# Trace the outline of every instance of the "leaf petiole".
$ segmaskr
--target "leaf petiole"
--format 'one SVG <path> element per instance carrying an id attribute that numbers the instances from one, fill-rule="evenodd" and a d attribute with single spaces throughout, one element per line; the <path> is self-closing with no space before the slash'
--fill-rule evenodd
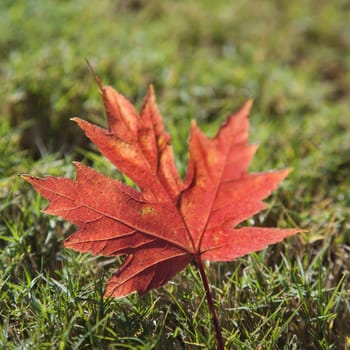
<path id="1" fill-rule="evenodd" d="M 204 287 L 208 304 L 215 330 L 219 350 L 225 350 L 224 343 L 221 332 L 216 312 L 214 305 L 212 296 L 210 290 L 209 285 L 206 274 L 201 257 L 199 256 L 201 255 L 196 255 L 196 261 Z"/>

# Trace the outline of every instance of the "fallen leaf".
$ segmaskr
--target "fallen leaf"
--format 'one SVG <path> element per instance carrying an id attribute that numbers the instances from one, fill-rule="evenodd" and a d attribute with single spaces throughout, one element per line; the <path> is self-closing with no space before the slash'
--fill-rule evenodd
<path id="1" fill-rule="evenodd" d="M 188 174 L 182 182 L 175 165 L 170 136 L 165 132 L 163 122 L 156 104 L 153 88 L 149 88 L 139 115 L 127 99 L 112 88 L 99 84 L 108 119 L 108 129 L 101 128 L 78 118 L 74 119 L 90 139 L 111 162 L 137 185 L 138 190 L 126 185 L 117 180 L 107 177 L 80 163 L 76 163 L 76 179 L 48 177 L 43 179 L 26 175 L 22 176 L 35 187 L 38 192 L 51 202 L 44 212 L 63 217 L 80 228 L 65 241 L 65 246 L 78 251 L 107 256 L 126 256 L 122 266 L 113 274 L 106 287 L 105 296 L 121 297 L 135 291 L 142 295 L 151 289 L 160 287 L 193 260 L 230 261 L 251 252 L 263 249 L 268 245 L 294 234 L 301 230 L 236 226 L 266 207 L 263 201 L 288 174 L 289 169 L 260 173 L 248 173 L 248 167 L 257 147 L 248 143 L 249 114 L 252 102 L 248 102 L 222 126 L 214 138 L 207 138 L 193 121 L 189 144 Z"/>

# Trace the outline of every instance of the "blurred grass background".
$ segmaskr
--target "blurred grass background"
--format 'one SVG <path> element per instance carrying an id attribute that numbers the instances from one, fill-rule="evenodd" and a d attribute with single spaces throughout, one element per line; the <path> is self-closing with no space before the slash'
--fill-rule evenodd
<path id="1" fill-rule="evenodd" d="M 102 105 L 96 85 L 85 63 L 87 58 L 105 83 L 112 85 L 139 107 L 149 83 L 155 84 L 159 107 L 172 138 L 181 174 L 186 173 L 187 141 L 190 120 L 194 118 L 209 135 L 213 135 L 222 121 L 248 98 L 253 97 L 255 102 L 251 118 L 251 141 L 261 145 L 251 168 L 258 171 L 291 166 L 294 171 L 269 201 L 270 205 L 267 211 L 251 220 L 255 224 L 307 228 L 309 232 L 253 255 L 228 264 L 212 264 L 208 269 L 228 349 L 348 349 L 350 342 L 350 307 L 349 303 L 350 237 L 349 209 L 350 137 L 349 105 L 350 97 L 350 1 L 309 0 L 301 2 L 271 1 L 172 1 L 168 0 L 68 1 L 2 0 L 0 4 L 0 138 L 0 338 L 0 346 L 5 349 L 47 348 L 70 349 L 108 348 L 151 349 L 185 349 L 216 348 L 209 313 L 203 299 L 203 290 L 194 269 L 190 267 L 166 286 L 142 298 L 135 296 L 116 301 L 102 299 L 103 284 L 118 263 L 62 249 L 62 240 L 74 229 L 64 221 L 39 213 L 46 203 L 16 174 L 74 176 L 71 161 L 83 159 L 107 175 L 115 175 L 115 170 L 98 154 L 70 118 L 77 115 L 101 125 L 105 124 Z"/>

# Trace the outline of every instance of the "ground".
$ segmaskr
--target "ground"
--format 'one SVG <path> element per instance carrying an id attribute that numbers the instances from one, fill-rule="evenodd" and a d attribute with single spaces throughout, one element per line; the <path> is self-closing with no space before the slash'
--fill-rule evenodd
<path id="1" fill-rule="evenodd" d="M 62 242 L 74 229 L 68 222 L 40 213 L 47 203 L 17 174 L 46 175 L 74 177 L 73 160 L 83 161 L 109 176 L 121 176 L 96 150 L 69 118 L 77 115 L 100 125 L 106 125 L 97 87 L 85 61 L 89 61 L 105 84 L 111 84 L 139 107 L 150 82 L 154 84 L 160 109 L 171 137 L 182 176 L 186 173 L 188 129 L 192 118 L 210 135 L 214 135 L 221 122 L 249 98 L 254 99 L 251 121 L 251 142 L 261 145 L 250 169 L 255 172 L 292 166 L 293 172 L 267 201 L 269 208 L 246 223 L 255 225 L 304 228 L 308 231 L 265 250 L 229 263 L 212 263 L 206 266 L 227 349 L 347 349 L 350 345 L 350 189 L 350 121 L 349 117 L 350 81 L 350 5 L 348 1 L 309 0 L 302 2 L 272 1 L 183 1 L 158 0 L 82 1 L 67 2 L 56 0 L 43 2 L 20 0 L 15 2 L 5 0 L 0 3 L 0 74 L 1 78 L 0 135 L 0 347 L 6 349 L 99 349 L 214 349 L 217 343 L 196 266 L 192 264 L 165 286 L 142 297 L 135 295 L 118 300 L 103 300 L 104 283 L 118 265 L 119 261 L 77 253 L 63 248 Z"/>

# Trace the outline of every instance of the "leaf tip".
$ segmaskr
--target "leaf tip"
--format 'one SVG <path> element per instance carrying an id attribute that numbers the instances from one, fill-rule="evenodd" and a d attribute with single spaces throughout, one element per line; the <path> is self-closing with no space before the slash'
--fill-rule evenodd
<path id="1" fill-rule="evenodd" d="M 37 178 L 31 175 L 25 174 L 18 174 L 18 176 L 22 178 L 24 180 L 30 183 L 33 183 Z"/>
<path id="2" fill-rule="evenodd" d="M 155 102 L 155 90 L 153 84 L 149 84 L 144 100 L 143 109 L 150 102 L 154 104 Z"/>
<path id="3" fill-rule="evenodd" d="M 30 181 L 28 180 L 32 177 L 30 175 L 24 174 L 19 174 L 16 176 L 18 176 L 25 180 L 26 181 Z"/>
<path id="4" fill-rule="evenodd" d="M 293 169 L 292 167 L 288 167 L 281 170 L 282 175 L 283 173 L 284 178 L 288 176 L 293 170 Z"/>
<path id="5" fill-rule="evenodd" d="M 78 117 L 74 117 L 70 118 L 70 120 L 76 123 L 82 128 L 82 124 L 86 124 L 87 122 L 84 120 Z"/>
<path id="6" fill-rule="evenodd" d="M 153 83 L 149 84 L 148 89 L 148 95 L 154 97 L 155 97 L 155 89 L 153 84 L 151 84 Z"/>
<path id="7" fill-rule="evenodd" d="M 241 109 L 243 111 L 248 115 L 249 115 L 253 105 L 253 99 L 251 98 L 247 100 L 243 105 Z"/>
<path id="8" fill-rule="evenodd" d="M 86 59 L 86 62 L 90 71 L 94 77 L 94 78 L 96 82 L 99 87 L 100 91 L 104 90 L 103 89 L 103 86 L 101 80 L 97 74 L 95 70 L 92 66 L 88 59 Z"/>
<path id="9" fill-rule="evenodd" d="M 254 99 L 253 98 L 249 98 L 245 103 L 246 104 L 250 107 L 252 107 L 253 103 L 254 103 Z"/>
<path id="10" fill-rule="evenodd" d="M 19 174 L 20 177 L 24 180 L 29 183 L 36 188 L 37 188 L 37 185 L 43 182 L 45 182 L 46 179 L 26 174 Z"/>

